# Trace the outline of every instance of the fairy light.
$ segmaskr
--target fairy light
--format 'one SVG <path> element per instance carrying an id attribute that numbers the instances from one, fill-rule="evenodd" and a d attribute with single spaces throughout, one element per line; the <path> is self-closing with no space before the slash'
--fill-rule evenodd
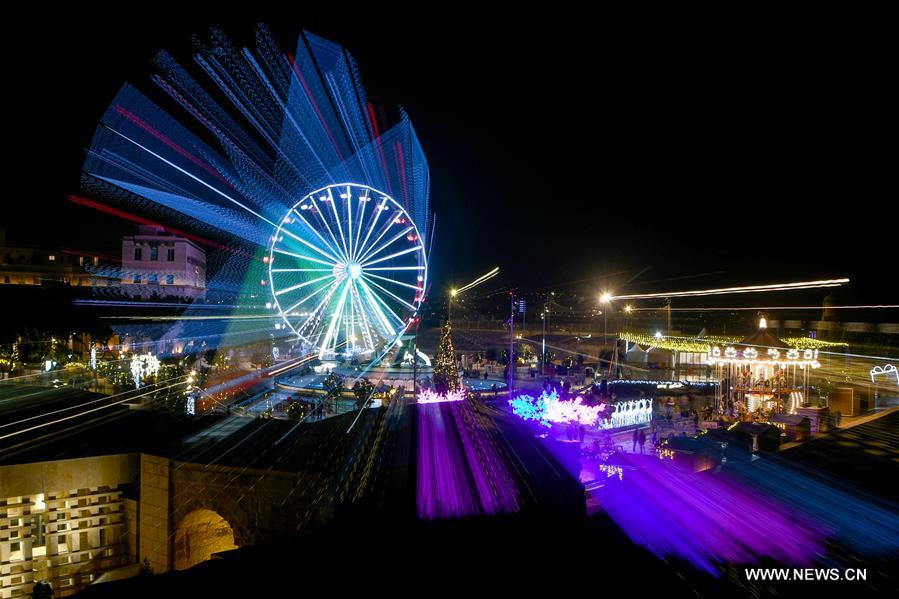
<path id="1" fill-rule="evenodd" d="M 705 352 L 709 351 L 710 346 L 738 344 L 742 338 L 733 336 L 711 336 L 699 338 L 690 337 L 664 336 L 659 333 L 653 335 L 631 332 L 621 332 L 618 337 L 622 340 L 635 344 L 673 351 L 692 352 Z M 812 349 L 843 348 L 848 347 L 848 343 L 827 341 L 806 337 L 785 337 L 780 340 L 798 350 Z"/>
<path id="2" fill-rule="evenodd" d="M 419 392 L 417 399 L 417 403 L 422 404 L 429 404 L 449 402 L 462 401 L 465 399 L 465 391 L 461 389 L 459 390 L 451 390 L 443 394 L 438 393 L 431 389 L 424 389 Z"/>

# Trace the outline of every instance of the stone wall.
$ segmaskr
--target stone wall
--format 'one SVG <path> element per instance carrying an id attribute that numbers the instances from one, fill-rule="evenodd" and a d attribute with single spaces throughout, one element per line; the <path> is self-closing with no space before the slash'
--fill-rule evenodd
<path id="1" fill-rule="evenodd" d="M 155 573 L 162 573 L 172 568 L 172 533 L 170 504 L 171 490 L 170 479 L 171 475 L 171 460 L 142 453 L 140 459 L 139 547 L 139 561 L 147 560 Z"/>

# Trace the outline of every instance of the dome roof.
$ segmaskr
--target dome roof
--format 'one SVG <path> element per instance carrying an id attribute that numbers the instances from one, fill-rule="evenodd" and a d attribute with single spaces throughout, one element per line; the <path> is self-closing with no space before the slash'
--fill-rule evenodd
<path id="1" fill-rule="evenodd" d="M 791 347 L 780 339 L 766 328 L 761 328 L 743 340 L 737 345 L 742 346 L 759 346 L 767 348 L 786 349 L 791 349 Z"/>

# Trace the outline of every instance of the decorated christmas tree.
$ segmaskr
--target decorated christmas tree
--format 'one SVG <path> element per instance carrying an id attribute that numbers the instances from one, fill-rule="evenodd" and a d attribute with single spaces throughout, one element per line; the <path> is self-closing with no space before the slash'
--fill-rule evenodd
<path id="1" fill-rule="evenodd" d="M 450 323 L 448 319 L 442 328 L 441 337 L 437 350 L 433 371 L 433 377 L 435 390 L 440 394 L 445 394 L 450 391 L 456 391 L 462 388 L 461 382 L 459 378 L 455 352 L 452 340 Z"/>

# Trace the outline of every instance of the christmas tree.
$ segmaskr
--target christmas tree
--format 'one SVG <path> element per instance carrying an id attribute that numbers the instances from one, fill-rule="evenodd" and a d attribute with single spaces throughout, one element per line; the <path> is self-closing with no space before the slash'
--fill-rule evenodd
<path id="1" fill-rule="evenodd" d="M 461 382 L 459 378 L 455 352 L 452 340 L 450 323 L 448 319 L 443 326 L 435 360 L 433 377 L 435 390 L 440 394 L 445 394 L 450 391 L 456 391 L 461 389 Z"/>

